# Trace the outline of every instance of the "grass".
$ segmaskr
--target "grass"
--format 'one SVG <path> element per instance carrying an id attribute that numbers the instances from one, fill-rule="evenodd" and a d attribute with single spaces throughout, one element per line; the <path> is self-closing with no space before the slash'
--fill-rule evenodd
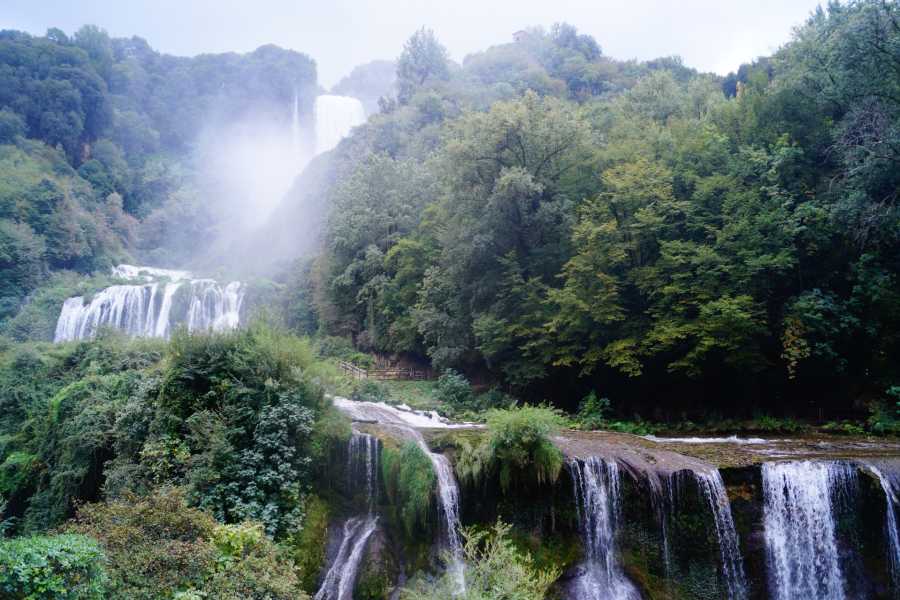
<path id="1" fill-rule="evenodd" d="M 415 381 L 381 381 L 390 391 L 390 402 L 398 404 L 405 404 L 417 410 L 438 410 L 440 413 L 443 406 L 437 396 L 437 380 L 419 380 Z"/>

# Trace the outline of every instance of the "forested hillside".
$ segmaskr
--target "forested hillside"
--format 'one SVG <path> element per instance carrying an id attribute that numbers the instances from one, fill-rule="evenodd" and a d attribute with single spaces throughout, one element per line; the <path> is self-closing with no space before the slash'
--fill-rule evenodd
<path id="1" fill-rule="evenodd" d="M 309 330 L 350 337 L 364 351 L 422 357 L 439 369 L 454 368 L 483 383 L 498 383 L 518 395 L 571 408 L 591 389 L 609 397 L 619 414 L 661 418 L 778 413 L 811 417 L 864 415 L 867 407 L 896 403 L 900 314 L 900 213 L 897 202 L 900 152 L 897 7 L 893 3 L 857 2 L 818 11 L 777 54 L 723 79 L 697 73 L 671 58 L 637 64 L 608 59 L 594 40 L 565 25 L 519 33 L 516 41 L 467 57 L 462 66 L 453 65 L 430 31 L 415 34 L 398 63 L 398 96 L 341 146 L 332 160 L 333 184 L 325 190 L 331 210 L 322 254 L 301 268 L 310 272 L 294 318 Z"/>
<path id="2" fill-rule="evenodd" d="M 675 57 L 620 61 L 571 24 L 516 31 L 511 40 L 453 62 L 434 30 L 418 29 L 396 59 L 361 64 L 325 94 L 311 57 L 270 45 L 249 53 L 173 57 L 89 25 L 73 33 L 0 31 L 0 599 L 447 600 L 893 598 L 900 592 L 900 160 L 900 4 L 886 0 L 852 0 L 815 11 L 779 50 L 722 76 L 699 72 Z M 331 119 L 329 151 L 316 140 L 320 102 Z"/>
<path id="3" fill-rule="evenodd" d="M 54 274 L 54 283 L 71 291 L 72 283 L 57 272 L 106 273 L 112 264 L 128 259 L 166 266 L 186 266 L 215 239 L 223 207 L 204 194 L 197 181 L 194 152 L 198 135 L 206 128 L 234 120 L 264 105 L 280 112 L 288 123 L 295 94 L 305 114 L 309 113 L 317 90 L 315 62 L 301 54 L 266 45 L 247 55 L 227 54 L 182 58 L 159 54 L 140 38 L 114 39 L 96 27 L 86 25 L 71 36 L 52 28 L 44 38 L 13 31 L 0 31 L 0 323 L 14 316 L 29 295 L 46 283 L 48 274 Z M 34 333 L 26 318 L 7 331 L 22 339 Z"/>

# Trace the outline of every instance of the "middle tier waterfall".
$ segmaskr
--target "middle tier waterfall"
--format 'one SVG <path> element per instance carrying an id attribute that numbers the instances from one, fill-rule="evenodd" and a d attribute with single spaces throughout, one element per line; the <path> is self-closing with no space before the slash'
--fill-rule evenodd
<path id="1" fill-rule="evenodd" d="M 91 339 L 103 328 L 111 328 L 135 337 L 168 337 L 177 326 L 183 326 L 192 332 L 232 330 L 239 325 L 247 287 L 243 283 L 235 281 L 223 285 L 211 279 L 193 279 L 185 272 L 120 265 L 113 270 L 113 277 L 135 281 L 131 283 L 114 285 L 97 292 L 90 300 L 81 295 L 69 298 L 63 303 L 57 322 L 54 338 L 55 342 Z"/>

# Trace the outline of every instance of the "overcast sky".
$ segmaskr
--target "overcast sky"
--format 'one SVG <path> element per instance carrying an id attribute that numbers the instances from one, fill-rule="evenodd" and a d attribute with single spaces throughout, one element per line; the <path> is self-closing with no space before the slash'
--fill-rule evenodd
<path id="1" fill-rule="evenodd" d="M 246 52 L 268 42 L 307 53 L 317 61 L 320 84 L 329 88 L 356 65 L 375 59 L 398 57 L 404 40 L 421 25 L 432 28 L 457 62 L 472 52 L 511 40 L 512 32 L 533 25 L 549 26 L 558 21 L 566 21 L 596 38 L 606 55 L 621 59 L 680 55 L 688 66 L 724 74 L 758 55 L 770 54 L 790 38 L 792 28 L 801 23 L 820 2 L 816 0 L 446 0 L 442 2 L 421 0 L 252 0 L 0 0 L 0 29 L 18 29 L 41 35 L 50 27 L 58 27 L 70 33 L 86 22 L 99 25 L 115 37 L 139 35 L 161 52 L 182 55 L 230 51 Z"/>

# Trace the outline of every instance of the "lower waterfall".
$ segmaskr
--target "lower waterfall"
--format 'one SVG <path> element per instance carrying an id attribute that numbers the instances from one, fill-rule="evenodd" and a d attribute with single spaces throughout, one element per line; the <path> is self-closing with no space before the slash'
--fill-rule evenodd
<path id="1" fill-rule="evenodd" d="M 431 451 L 421 434 L 414 427 L 444 427 L 449 426 L 436 418 L 434 414 L 429 416 L 399 409 L 383 403 L 358 402 L 342 398 L 334 398 L 334 405 L 353 419 L 380 423 L 398 428 L 418 445 L 431 462 L 437 478 L 439 507 L 443 521 L 444 544 L 448 552 L 449 558 L 448 569 L 455 579 L 457 590 L 461 592 L 465 591 L 465 567 L 463 559 L 463 548 L 460 533 L 459 502 L 459 489 L 451 465 L 445 456 Z"/>
<path id="2" fill-rule="evenodd" d="M 839 558 L 834 511 L 834 499 L 856 482 L 856 468 L 845 463 L 800 461 L 781 463 L 765 463 L 762 467 L 764 506 L 765 543 L 771 596 L 776 600 L 795 600 L 800 598 L 812 600 L 842 600 L 846 598 L 844 578 Z"/>
<path id="3" fill-rule="evenodd" d="M 331 565 L 326 574 L 314 600 L 352 600 L 353 589 L 366 546 L 378 523 L 378 518 L 375 513 L 377 502 L 379 475 L 378 468 L 379 460 L 379 444 L 378 439 L 370 435 L 353 432 L 348 444 L 348 458 L 347 467 L 348 485 L 350 489 L 358 483 L 361 475 L 365 484 L 367 514 L 350 518 L 344 523 L 340 545 Z"/>
<path id="4" fill-rule="evenodd" d="M 615 538 L 620 509 L 620 476 L 617 463 L 605 461 L 597 457 L 590 457 L 583 461 L 573 460 L 569 462 L 569 469 L 573 478 L 579 524 L 582 530 L 586 557 L 584 574 L 579 577 L 571 591 L 577 600 L 639 600 L 640 596 L 637 590 L 625 576 L 619 563 Z"/>
<path id="5" fill-rule="evenodd" d="M 326 575 L 320 588 L 314 597 L 314 600 L 352 600 L 352 594 L 364 549 L 377 524 L 377 517 L 371 516 L 361 517 L 357 516 L 349 519 L 344 523 L 341 543 L 333 562 Z"/>

